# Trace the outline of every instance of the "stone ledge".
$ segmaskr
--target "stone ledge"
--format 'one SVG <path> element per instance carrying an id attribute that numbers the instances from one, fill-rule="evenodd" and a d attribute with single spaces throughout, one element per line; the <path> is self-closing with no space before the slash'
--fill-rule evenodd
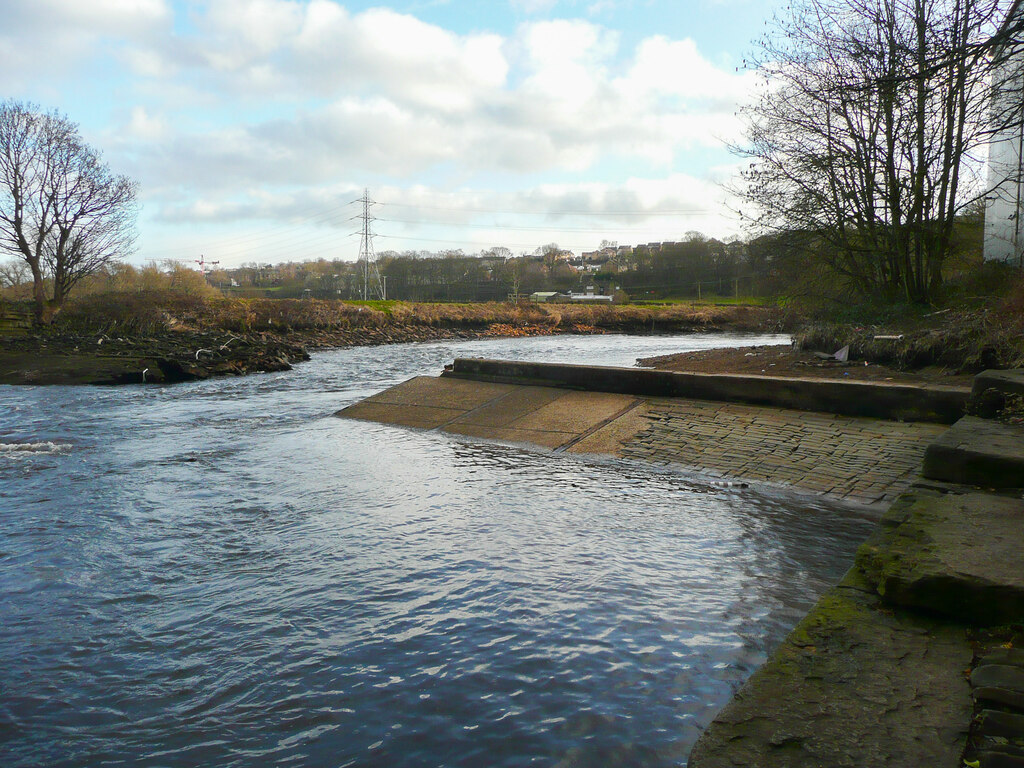
<path id="1" fill-rule="evenodd" d="M 924 477 L 945 482 L 989 488 L 1018 488 L 1024 486 L 1024 427 L 984 419 L 966 415 L 927 448 L 922 471 Z"/>
<path id="2" fill-rule="evenodd" d="M 995 417 L 1010 403 L 1012 399 L 1024 397 L 1024 369 L 1010 369 L 1008 370 L 986 370 L 976 375 L 974 379 L 971 394 L 971 401 L 972 411 L 987 418 Z"/>
<path id="3" fill-rule="evenodd" d="M 748 681 L 700 737 L 689 757 L 688 768 L 788 768 L 795 766 L 918 768 L 922 766 L 957 766 L 965 744 L 973 705 L 969 685 L 963 673 L 972 661 L 972 652 L 964 628 L 912 614 L 888 611 L 854 568 L 839 586 L 826 593 L 765 664 Z"/>
<path id="4" fill-rule="evenodd" d="M 915 491 L 902 495 L 883 517 L 879 527 L 858 551 L 856 562 L 885 603 L 946 617 L 956 622 L 980 626 L 1018 622 L 1024 619 L 1024 516 L 1024 500 L 979 493 L 944 495 L 926 491 Z"/>
<path id="5" fill-rule="evenodd" d="M 687 373 L 629 368 L 458 358 L 444 376 L 523 385 L 547 386 L 653 397 L 672 397 L 725 401 L 899 421 L 924 421 L 951 424 L 963 414 L 971 392 L 966 388 L 742 375 Z"/>

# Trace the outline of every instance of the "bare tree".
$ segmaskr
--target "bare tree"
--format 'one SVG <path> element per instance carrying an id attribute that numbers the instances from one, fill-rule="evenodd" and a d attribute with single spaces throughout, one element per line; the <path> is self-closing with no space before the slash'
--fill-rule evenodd
<path id="1" fill-rule="evenodd" d="M 127 253 L 134 243 L 136 184 L 125 176 L 113 175 L 98 153 L 83 141 L 76 125 L 57 112 L 42 112 L 37 106 L 8 100 L 0 103 L 0 249 L 22 258 L 31 272 L 37 321 L 44 324 L 52 320 L 76 283 L 114 259 Z"/>
<path id="2" fill-rule="evenodd" d="M 10 259 L 0 263 L 0 288 L 14 288 L 30 281 L 31 275 L 28 266 L 23 260 L 15 259 Z"/>
<path id="3" fill-rule="evenodd" d="M 992 111 L 994 51 L 1001 40 L 1020 31 L 1002 24 L 1009 4 L 1004 0 L 797 0 L 762 43 L 755 65 L 767 77 L 760 101 L 746 110 L 748 144 L 739 150 L 751 159 L 742 191 L 752 209 L 745 212 L 761 232 L 798 232 L 800 244 L 856 290 L 917 302 L 927 301 L 942 282 L 942 264 L 950 251 L 955 218 L 986 192 L 982 178 L 986 145 L 1001 121 Z"/>

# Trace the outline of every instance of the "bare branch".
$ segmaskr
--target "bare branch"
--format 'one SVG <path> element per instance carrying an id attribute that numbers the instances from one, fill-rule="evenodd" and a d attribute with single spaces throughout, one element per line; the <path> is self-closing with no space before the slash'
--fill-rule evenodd
<path id="1" fill-rule="evenodd" d="M 31 274 L 38 321 L 47 322 L 59 309 L 77 281 L 130 252 L 133 245 L 137 186 L 129 178 L 113 175 L 96 151 L 84 143 L 76 126 L 58 112 L 44 113 L 35 105 L 8 101 L 0 102 L 0 252 L 12 253 L 24 261 Z"/>

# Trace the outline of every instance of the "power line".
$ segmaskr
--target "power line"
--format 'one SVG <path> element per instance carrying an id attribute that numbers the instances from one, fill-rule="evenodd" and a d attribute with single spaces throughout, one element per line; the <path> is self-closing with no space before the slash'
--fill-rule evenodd
<path id="1" fill-rule="evenodd" d="M 307 252 L 321 244 L 327 246 L 346 236 L 334 231 L 309 233 L 304 237 L 295 234 L 311 226 L 335 226 L 343 222 L 344 205 L 320 211 L 294 223 L 252 234 L 203 241 L 202 248 L 223 257 L 241 256 L 250 249 L 264 251 L 275 246 L 288 248 L 292 255 L 299 249 Z M 364 197 L 350 202 L 364 204 L 364 212 L 358 218 L 368 215 L 367 205 L 386 205 L 399 208 L 439 210 L 472 213 L 486 213 L 519 216 L 627 216 L 650 217 L 703 215 L 710 212 L 699 210 L 638 211 L 520 211 L 480 208 L 465 208 L 397 203 L 381 203 L 369 200 L 368 191 L 364 191 Z M 641 232 L 643 229 L 627 227 L 607 228 L 503 225 L 497 224 L 449 224 L 419 220 L 371 218 L 364 221 L 377 220 L 419 226 L 445 226 L 499 231 L 609 233 Z M 379 235 L 385 237 L 416 242 L 445 243 L 452 245 L 491 246 L 493 242 Z M 192 253 L 197 249 L 195 245 L 185 245 L 175 248 L 145 251 L 146 258 L 153 260 L 173 259 L 165 254 Z M 373 255 L 372 241 L 375 236 L 365 225 L 363 230 L 347 236 L 361 235 L 360 259 L 365 251 Z M 535 248 L 537 243 L 502 243 L 512 247 Z M 369 291 L 371 286 L 367 277 L 365 288 Z M 382 284 L 377 292 L 383 294 Z"/>
<path id="2" fill-rule="evenodd" d="M 639 232 L 645 230 L 638 228 L 629 228 L 625 227 L 609 228 L 577 227 L 560 227 L 538 226 L 534 227 L 494 224 L 451 224 L 443 222 L 436 222 L 385 218 L 381 218 L 377 220 L 395 223 L 410 224 L 424 226 L 445 226 L 465 228 L 490 229 L 506 231 L 537 231 L 606 233 L 625 232 Z"/>
<path id="3" fill-rule="evenodd" d="M 485 246 L 495 246 L 494 241 L 467 241 L 447 239 L 408 237 L 400 235 L 375 235 L 380 238 L 417 242 L 444 243 L 451 245 Z M 504 242 L 503 247 L 509 247 L 536 248 L 538 243 L 512 243 Z M 579 250 L 579 248 L 574 248 L 571 250 Z"/>
<path id="4" fill-rule="evenodd" d="M 204 240 L 204 245 L 208 245 L 214 248 L 228 248 L 240 246 L 250 242 L 261 242 L 267 239 L 288 235 L 291 231 L 314 225 L 328 225 L 346 220 L 338 217 L 347 212 L 342 209 L 335 207 L 307 217 L 297 222 L 283 226 L 271 228 L 255 234 L 238 236 L 224 237 L 210 241 Z M 174 248 L 159 250 L 153 253 L 167 253 L 190 252 L 196 250 L 191 246 L 180 246 Z"/>
<path id="5" fill-rule="evenodd" d="M 388 207 L 420 208 L 424 209 L 479 213 L 490 213 L 520 215 L 555 216 L 641 216 L 645 217 L 666 216 L 707 215 L 712 211 L 687 209 L 648 211 L 560 211 L 556 210 L 544 211 L 509 210 L 437 206 L 414 204 L 392 203 L 380 203 Z"/>

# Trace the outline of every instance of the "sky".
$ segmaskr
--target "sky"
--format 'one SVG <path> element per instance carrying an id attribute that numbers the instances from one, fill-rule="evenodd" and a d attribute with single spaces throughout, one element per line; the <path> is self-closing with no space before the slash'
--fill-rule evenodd
<path id="1" fill-rule="evenodd" d="M 360 197 L 370 191 L 375 252 L 461 250 L 469 255 L 498 245 L 520 254 L 554 242 L 577 253 L 595 249 L 605 240 L 629 244 L 682 239 L 691 230 L 725 239 L 744 235 L 726 188 L 742 163 L 726 146 L 743 138 L 737 108 L 755 94 L 757 76 L 742 66 L 774 5 L 753 0 L 395 0 L 385 4 L 336 0 L 2 0 L 4 22 L 0 29 L 0 96 L 59 110 L 76 123 L 113 169 L 138 180 L 140 205 L 135 262 L 215 260 L 223 265 L 359 257 Z"/>

